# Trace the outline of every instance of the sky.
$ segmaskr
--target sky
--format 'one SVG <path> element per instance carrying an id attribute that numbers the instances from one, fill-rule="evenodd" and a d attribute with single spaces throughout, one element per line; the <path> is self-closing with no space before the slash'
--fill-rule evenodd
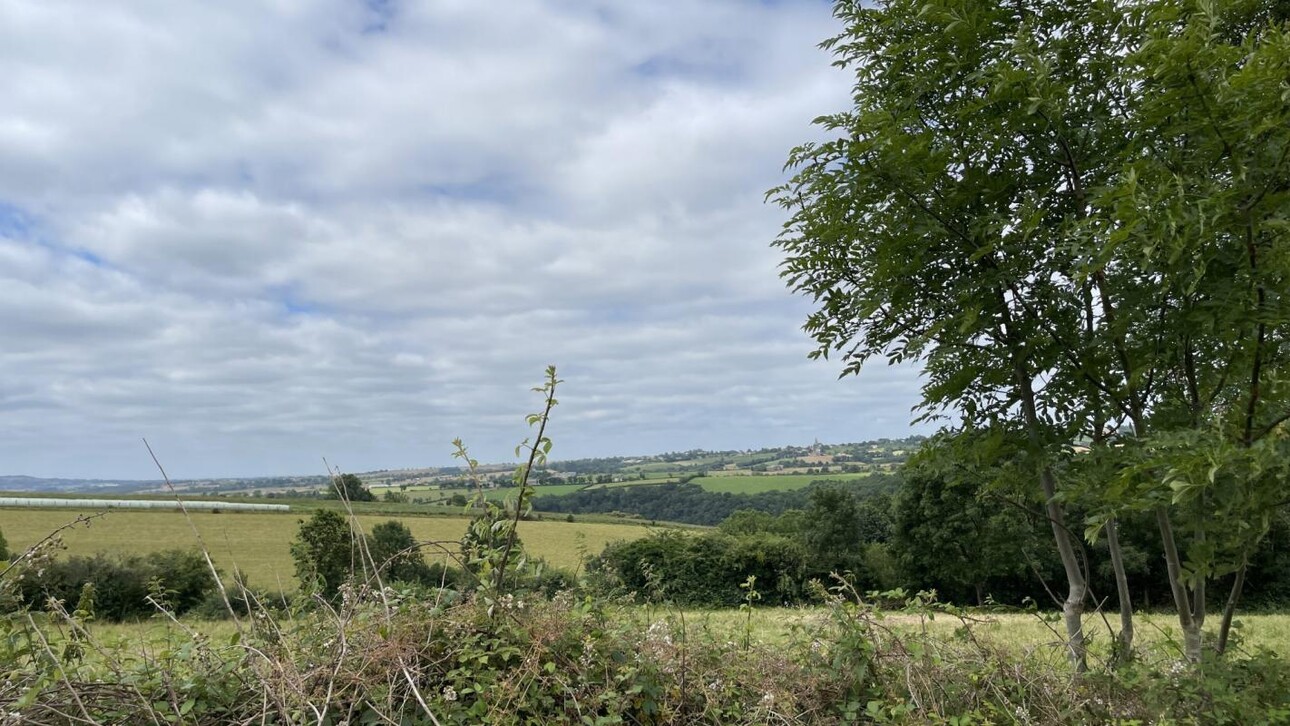
<path id="1" fill-rule="evenodd" d="M 322 459 L 345 471 L 451 465 L 452 439 L 460 437 L 480 461 L 512 461 L 548 363 L 563 378 L 549 431 L 556 459 L 906 437 L 920 385 L 917 369 L 878 364 L 840 381 L 838 362 L 807 360 L 813 343 L 800 328 L 812 304 L 784 287 L 773 242 L 786 215 L 763 196 L 786 176 L 782 166 L 791 147 L 820 136 L 811 119 L 848 107 L 850 80 L 816 44 L 840 29 L 825 2 L 728 0 L 513 0 L 503 4 L 468 0 L 225 0 L 215 3 L 162 0 L 7 0 L 0 10 L 0 474 L 100 478 L 156 478 L 144 437 L 174 478 L 326 473 Z"/>

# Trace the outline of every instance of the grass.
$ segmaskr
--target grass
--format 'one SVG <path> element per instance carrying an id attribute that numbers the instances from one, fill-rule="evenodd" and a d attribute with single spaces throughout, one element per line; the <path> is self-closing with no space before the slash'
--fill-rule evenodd
<path id="1" fill-rule="evenodd" d="M 794 490 L 804 488 L 813 482 L 825 480 L 848 481 L 867 477 L 870 473 L 855 473 L 847 474 L 839 474 L 735 475 L 720 475 L 695 478 L 693 482 L 699 484 L 705 491 L 748 494 L 772 491 Z"/>
<path id="2" fill-rule="evenodd" d="M 235 566 L 244 572 L 253 585 L 288 591 L 297 587 L 289 549 L 303 513 L 226 512 L 222 513 L 198 512 L 191 515 L 218 567 L 230 573 Z M 102 551 L 140 554 L 163 549 L 197 547 L 190 524 L 180 512 L 160 510 L 112 510 L 102 517 L 62 534 L 68 554 L 89 555 Z M 647 528 L 620 524 L 552 521 L 523 521 L 518 532 L 529 554 L 542 557 L 555 566 L 572 569 L 578 565 L 580 548 L 592 554 L 600 552 L 609 541 L 639 538 L 647 533 Z M 22 551 L 77 516 L 78 510 L 0 509 L 0 527 L 13 551 Z M 367 531 L 380 522 L 395 518 L 407 525 L 419 542 L 441 542 L 454 552 L 469 520 L 464 517 L 431 517 L 372 515 L 358 515 L 360 526 Z M 434 549 L 426 548 L 427 556 L 434 556 Z"/>
<path id="3" fill-rule="evenodd" d="M 707 610 L 683 610 L 661 607 L 633 606 L 619 610 L 618 617 L 666 621 L 676 626 L 683 620 L 687 629 L 721 640 L 741 641 L 747 628 L 753 641 L 771 645 L 788 643 L 797 629 L 814 629 L 830 616 L 823 607 L 778 608 L 758 606 L 749 613 L 735 609 Z M 973 615 L 972 629 L 975 636 L 1018 653 L 1049 653 L 1056 663 L 1064 660 L 1061 639 L 1049 626 L 1064 634 L 1060 621 L 1047 622 L 1033 614 L 1011 613 Z M 1290 657 L 1290 614 L 1251 614 L 1237 616 L 1242 644 L 1238 651 L 1252 652 L 1261 646 L 1285 657 Z M 1136 646 L 1181 657 L 1181 639 L 1174 615 L 1167 613 L 1140 613 L 1135 618 Z M 943 615 L 927 621 L 895 611 L 887 615 L 883 623 L 896 631 L 911 631 L 922 628 L 949 639 L 959 637 L 957 631 L 962 624 L 958 619 Z M 1106 658 L 1112 637 L 1099 615 L 1086 615 L 1085 626 L 1092 658 Z M 1206 628 L 1208 638 L 1217 639 L 1218 618 L 1212 618 Z M 1118 627 L 1118 618 L 1112 617 L 1111 622 Z"/>
<path id="4" fill-rule="evenodd" d="M 391 487 L 373 487 L 372 491 L 378 498 L 388 491 L 403 493 L 412 497 L 432 501 L 447 500 L 455 494 L 460 494 L 469 498 L 474 496 L 476 490 L 469 488 L 442 488 L 430 485 L 413 485 L 402 489 L 397 486 Z M 576 484 L 534 486 L 533 497 L 559 495 L 566 494 L 586 488 L 586 485 Z M 512 487 L 485 490 L 485 495 L 489 500 L 500 501 L 515 494 L 516 489 Z"/>
<path id="5" fill-rule="evenodd" d="M 758 606 L 749 613 L 735 609 L 711 610 L 684 610 L 660 606 L 635 605 L 614 609 L 613 619 L 636 622 L 644 626 L 663 620 L 677 629 L 683 626 L 692 637 L 706 637 L 716 641 L 742 642 L 746 629 L 753 642 L 774 646 L 786 645 L 794 638 L 795 630 L 816 631 L 830 616 L 824 607 L 775 608 Z M 1064 657 L 1060 639 L 1034 614 L 1007 613 L 974 615 L 973 632 L 976 637 L 1020 654 L 1037 654 L 1059 665 Z M 1290 614 L 1252 614 L 1238 617 L 1243 644 L 1239 650 L 1251 652 L 1261 646 L 1290 658 Z M 108 639 L 153 643 L 170 638 L 183 638 L 183 629 L 167 620 L 158 619 L 135 623 L 94 623 L 92 631 Z M 1170 613 L 1139 614 L 1136 619 L 1138 647 L 1181 658 L 1172 641 L 1178 640 L 1176 622 Z M 923 627 L 948 639 L 960 637 L 956 632 L 962 623 L 946 615 L 925 621 L 899 612 L 888 614 L 882 623 L 893 630 L 909 632 Z M 1098 616 L 1088 616 L 1086 624 L 1093 659 L 1105 658 L 1111 637 Z M 231 621 L 207 621 L 185 617 L 182 623 L 218 640 L 232 635 L 236 630 Z M 1208 631 L 1213 637 L 1216 625 Z"/>
<path id="6" fill-rule="evenodd" d="M 813 482 L 826 480 L 837 481 L 847 481 L 868 477 L 871 472 L 824 474 L 749 474 L 745 472 L 730 471 L 728 472 L 714 472 L 706 476 L 693 478 L 691 481 L 709 492 L 724 492 L 738 494 L 751 494 L 772 491 L 785 491 L 805 488 Z M 650 478 L 641 480 L 635 480 L 593 485 L 585 488 L 596 489 L 654 485 L 678 481 L 674 478 Z M 546 487 L 546 489 L 556 489 L 559 487 Z"/>

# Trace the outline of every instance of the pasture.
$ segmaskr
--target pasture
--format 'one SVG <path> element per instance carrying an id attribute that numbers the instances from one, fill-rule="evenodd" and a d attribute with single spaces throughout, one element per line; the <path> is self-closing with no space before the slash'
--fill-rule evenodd
<path id="1" fill-rule="evenodd" d="M 727 472 L 713 472 L 705 476 L 693 478 L 691 482 L 710 492 L 723 492 L 737 494 L 753 494 L 771 491 L 784 491 L 801 489 L 816 481 L 847 481 L 869 477 L 872 472 L 823 474 L 752 474 L 742 471 L 729 471 Z M 634 480 L 592 485 L 584 488 L 588 490 L 653 485 L 675 482 L 676 478 L 651 478 L 640 480 Z M 544 487 L 540 489 L 559 489 L 562 487 Z"/>
<path id="2" fill-rule="evenodd" d="M 308 512 L 274 513 L 248 512 L 193 512 L 190 523 L 180 511 L 112 510 L 87 524 L 68 529 L 61 535 L 68 554 L 81 555 L 110 552 L 142 554 L 158 550 L 199 546 L 193 531 L 194 524 L 217 566 L 227 574 L 236 567 L 245 573 L 252 584 L 265 588 L 288 590 L 296 587 L 290 547 L 301 519 L 308 516 Z M 519 533 L 526 550 L 556 566 L 573 570 L 580 562 L 580 550 L 595 555 L 610 541 L 634 539 L 646 535 L 646 527 L 622 524 L 550 521 L 527 521 L 520 524 Z M 36 509 L 0 509 L 0 529 L 14 552 L 21 552 L 85 511 Z M 359 514 L 357 520 L 365 531 L 392 518 L 405 523 L 419 542 L 435 542 L 454 553 L 469 520 L 464 517 L 431 517 Z M 426 547 L 427 558 L 434 559 L 443 549 Z"/>
<path id="3" fill-rule="evenodd" d="M 371 487 L 371 491 L 379 498 L 387 491 L 406 494 L 410 499 L 429 502 L 447 502 L 453 495 L 460 494 L 470 499 L 475 496 L 477 490 L 469 488 L 440 488 L 434 485 L 412 485 L 405 488 L 380 486 Z M 544 496 L 556 496 L 566 494 L 586 488 L 583 484 L 564 484 L 562 485 L 552 485 L 534 486 L 532 497 L 537 498 Z M 485 497 L 491 501 L 501 501 L 514 495 L 517 490 L 513 487 L 485 489 Z"/>
<path id="4" fill-rule="evenodd" d="M 794 490 L 804 488 L 813 482 L 825 480 L 836 481 L 848 481 L 869 477 L 869 472 L 846 474 L 788 474 L 766 475 L 740 475 L 736 474 L 714 475 L 695 478 L 692 482 L 700 485 L 704 490 L 712 492 L 724 492 L 740 494 L 751 494 L 772 491 Z"/>

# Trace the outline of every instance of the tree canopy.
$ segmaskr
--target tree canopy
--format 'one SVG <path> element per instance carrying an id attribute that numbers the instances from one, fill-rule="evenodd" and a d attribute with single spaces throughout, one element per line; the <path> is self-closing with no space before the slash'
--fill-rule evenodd
<path id="1" fill-rule="evenodd" d="M 375 501 L 376 497 L 363 483 L 359 477 L 353 474 L 340 474 L 332 478 L 329 494 L 329 498 L 340 499 L 353 502 L 358 501 L 362 502 Z"/>

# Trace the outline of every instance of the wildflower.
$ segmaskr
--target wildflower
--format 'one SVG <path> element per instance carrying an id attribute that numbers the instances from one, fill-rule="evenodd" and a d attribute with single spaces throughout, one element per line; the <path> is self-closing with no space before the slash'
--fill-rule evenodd
<path id="1" fill-rule="evenodd" d="M 444 688 L 442 692 L 442 696 L 445 701 L 452 702 L 456 702 L 458 695 L 454 688 L 450 685 Z"/>

